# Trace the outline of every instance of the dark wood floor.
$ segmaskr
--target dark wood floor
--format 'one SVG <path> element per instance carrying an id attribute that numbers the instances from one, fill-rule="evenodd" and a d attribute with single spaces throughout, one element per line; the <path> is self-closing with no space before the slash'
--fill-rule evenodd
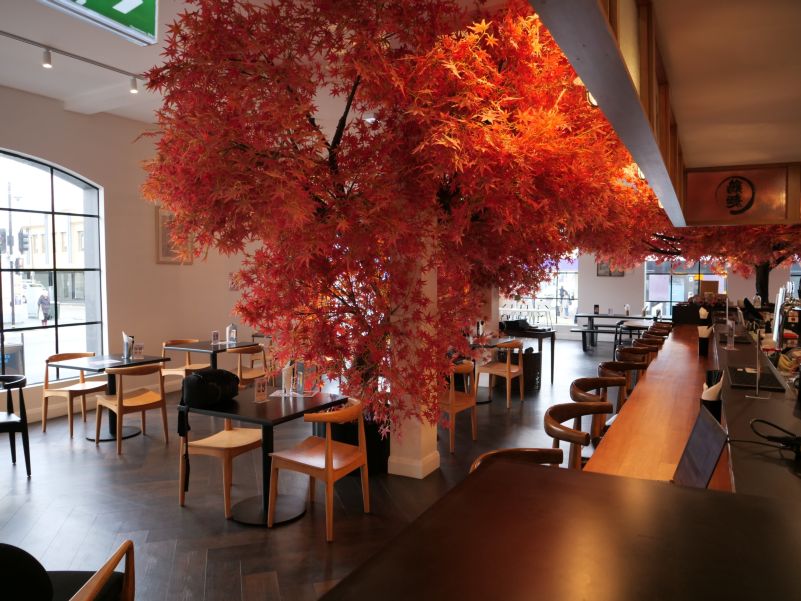
<path id="1" fill-rule="evenodd" d="M 422 480 L 372 474 L 370 479 L 372 514 L 363 514 L 358 478 L 346 478 L 336 484 L 335 543 L 325 543 L 323 487 L 317 487 L 318 500 L 301 520 L 270 530 L 243 526 L 224 519 L 222 505 L 222 477 L 219 461 L 204 457 L 193 458 L 187 506 L 181 509 L 177 502 L 178 449 L 174 408 L 170 409 L 170 444 L 165 446 L 158 412 L 149 412 L 147 434 L 124 441 L 122 457 L 117 457 L 112 442 L 96 446 L 83 437 L 94 428 L 94 413 L 89 414 L 87 424 L 76 421 L 75 438 L 68 439 L 66 417 L 50 420 L 47 434 L 42 434 L 38 423 L 31 426 L 32 479 L 26 479 L 23 461 L 12 467 L 5 441 L 0 449 L 0 541 L 20 546 L 36 556 L 49 569 L 96 569 L 124 538 L 135 542 L 137 600 L 314 600 L 395 536 L 406 525 L 466 476 L 470 463 L 479 453 L 499 447 L 550 446 L 551 440 L 542 430 L 542 413 L 553 403 L 569 401 L 568 388 L 573 378 L 595 374 L 597 363 L 611 356 L 611 343 L 601 343 L 593 353 L 582 353 L 580 342 L 557 342 L 556 376 L 552 387 L 547 373 L 550 350 L 546 344 L 542 390 L 529 395 L 522 404 L 513 396 L 512 410 L 506 410 L 504 395 L 496 392 L 492 404 L 478 406 L 478 442 L 469 440 L 469 416 L 459 415 L 455 455 L 448 454 L 446 430 L 440 430 L 441 469 Z M 258 455 L 252 452 L 235 460 L 233 501 L 257 494 L 261 487 Z M 276 448 L 283 448 L 308 435 L 310 427 L 300 420 L 276 428 Z M 305 493 L 308 479 L 288 473 L 281 475 L 281 490 Z M 222 427 L 198 416 L 192 420 L 194 436 Z M 486 399 L 487 389 L 479 389 L 479 400 Z M 505 491 L 498 491 L 500 502 Z"/>

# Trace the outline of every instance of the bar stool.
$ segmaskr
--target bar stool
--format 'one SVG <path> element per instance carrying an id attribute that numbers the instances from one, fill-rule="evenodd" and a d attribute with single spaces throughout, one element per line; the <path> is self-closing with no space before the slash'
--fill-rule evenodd
<path id="1" fill-rule="evenodd" d="M 638 339 L 633 342 L 633 348 L 641 348 L 649 351 L 649 362 L 655 359 L 660 349 L 659 345 L 653 344 L 649 341 L 645 341 Z"/>
<path id="2" fill-rule="evenodd" d="M 630 347 L 618 346 L 616 350 L 616 360 L 620 361 L 643 362 L 645 369 L 650 364 L 651 358 L 651 351 L 648 349 L 636 347 Z"/>
<path id="3" fill-rule="evenodd" d="M 581 431 L 581 417 L 587 415 L 608 414 L 613 410 L 610 402 L 590 402 L 572 403 L 557 404 L 549 407 L 544 416 L 544 425 L 546 433 L 554 439 L 553 448 L 558 449 L 560 441 L 570 442 L 570 449 L 568 467 L 574 469 L 581 469 L 581 446 L 588 446 L 591 441 L 589 433 Z M 562 424 L 573 419 L 575 427 L 571 428 Z"/>
<path id="4" fill-rule="evenodd" d="M 619 413 L 632 391 L 641 373 L 645 368 L 641 362 L 613 361 L 602 362 L 598 366 L 598 375 L 602 377 L 624 377 L 625 381 L 625 385 L 619 389 L 617 401 L 615 409 L 615 414 Z"/>
<path id="5" fill-rule="evenodd" d="M 579 403 L 594 403 L 608 402 L 608 389 L 613 388 L 624 389 L 626 385 L 626 379 L 622 376 L 616 375 L 614 376 L 578 378 L 571 383 L 570 390 L 570 396 L 573 401 Z M 604 420 L 602 414 L 595 414 L 592 419 L 591 434 L 593 442 L 599 440 L 602 435 L 603 425 Z"/>
<path id="6" fill-rule="evenodd" d="M 661 348 L 664 344 L 666 337 L 655 334 L 651 334 L 647 332 L 644 332 L 640 340 L 649 344 L 655 344 Z"/>

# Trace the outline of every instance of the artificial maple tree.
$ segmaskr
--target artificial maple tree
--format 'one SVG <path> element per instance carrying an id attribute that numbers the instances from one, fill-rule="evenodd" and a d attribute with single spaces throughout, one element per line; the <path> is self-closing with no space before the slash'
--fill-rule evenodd
<path id="1" fill-rule="evenodd" d="M 504 293 L 528 292 L 549 278 L 559 258 L 573 250 L 577 239 L 603 229 L 618 202 L 636 208 L 642 191 L 632 174 L 631 159 L 599 111 L 590 106 L 571 66 L 526 3 L 517 1 L 473 24 L 453 0 L 372 1 L 278 0 L 259 6 L 243 0 L 197 0 L 168 30 L 164 65 L 150 71 L 150 87 L 164 92 L 155 157 L 149 164 L 145 194 L 175 212 L 173 238 L 180 244 L 194 238 L 198 254 L 211 247 L 245 256 L 238 280 L 242 296 L 235 310 L 253 327 L 272 334 L 278 361 L 301 359 L 342 380 L 345 393 L 361 397 L 385 427 L 407 417 L 436 420 L 438 391 L 449 366 L 448 348 L 470 353 L 462 331 L 477 318 L 484 288 L 497 284 Z M 337 105 L 335 118 L 319 107 Z"/>

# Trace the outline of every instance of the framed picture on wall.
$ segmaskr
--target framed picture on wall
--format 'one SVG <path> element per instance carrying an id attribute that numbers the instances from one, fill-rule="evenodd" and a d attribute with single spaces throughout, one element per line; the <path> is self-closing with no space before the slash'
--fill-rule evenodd
<path id="1" fill-rule="evenodd" d="M 164 264 L 192 264 L 191 244 L 186 250 L 186 257 L 182 260 L 180 254 L 180 250 L 175 246 L 170 238 L 170 224 L 173 218 L 173 213 L 160 207 L 156 207 L 156 229 L 157 263 Z"/>
<path id="2" fill-rule="evenodd" d="M 608 262 L 599 262 L 596 264 L 597 268 L 597 277 L 623 277 L 625 273 L 624 271 L 611 270 Z"/>

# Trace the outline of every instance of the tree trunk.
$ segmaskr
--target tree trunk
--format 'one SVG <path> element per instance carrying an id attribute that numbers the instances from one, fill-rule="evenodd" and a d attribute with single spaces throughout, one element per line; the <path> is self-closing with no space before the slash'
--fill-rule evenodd
<path id="1" fill-rule="evenodd" d="M 755 276 L 756 292 L 761 298 L 763 305 L 770 302 L 769 295 L 769 279 L 771 267 L 769 262 L 764 262 L 756 265 Z"/>

